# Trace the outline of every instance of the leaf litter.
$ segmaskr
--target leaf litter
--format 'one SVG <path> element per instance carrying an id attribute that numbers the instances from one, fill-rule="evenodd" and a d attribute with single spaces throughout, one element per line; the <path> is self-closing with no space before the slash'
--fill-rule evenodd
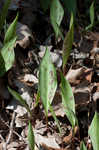
<path id="1" fill-rule="evenodd" d="M 19 38 L 16 43 L 15 50 L 17 56 L 16 61 L 13 67 L 3 79 L 0 80 L 0 106 L 1 110 L 0 115 L 0 148 L 3 149 L 5 142 L 8 150 L 15 149 L 15 150 L 22 149 L 27 149 L 27 138 L 28 114 L 26 109 L 21 106 L 10 96 L 6 87 L 7 85 L 6 80 L 8 80 L 9 86 L 19 92 L 28 103 L 33 113 L 32 123 L 34 131 L 35 137 L 35 141 L 37 145 L 36 149 L 55 150 L 59 150 L 63 149 L 68 150 L 73 150 L 71 142 L 75 141 L 74 142 L 75 149 L 80 149 L 80 141 L 83 139 L 88 148 L 90 145 L 90 141 L 88 144 L 88 129 L 95 111 L 98 107 L 99 91 L 98 60 L 97 62 L 98 52 L 99 33 L 95 32 L 90 32 L 86 35 L 79 34 L 77 38 L 77 29 L 74 33 L 74 41 L 73 46 L 70 57 L 68 60 L 66 71 L 67 71 L 66 77 L 69 81 L 72 87 L 74 95 L 77 115 L 79 122 L 79 128 L 76 133 L 73 140 L 72 129 L 70 123 L 66 116 L 61 103 L 62 101 L 60 94 L 60 88 L 58 87 L 52 103 L 53 108 L 62 128 L 62 134 L 59 136 L 57 126 L 50 112 L 48 112 L 48 129 L 46 123 L 46 119 L 41 101 L 39 99 L 38 105 L 35 109 L 34 106 L 37 96 L 38 83 L 38 79 L 39 69 L 38 68 L 44 53 L 40 57 L 40 52 L 42 52 L 39 47 L 42 45 L 46 50 L 46 45 L 43 45 L 49 36 L 51 56 L 52 56 L 52 61 L 56 67 L 57 74 L 62 65 L 62 56 L 61 52 L 62 46 L 58 47 L 58 43 L 53 43 L 50 37 L 54 34 L 50 26 L 49 31 L 42 30 L 44 34 L 40 33 L 39 24 L 41 24 L 43 30 L 43 23 L 35 17 L 35 13 L 32 12 L 31 7 L 32 2 L 33 1 L 29 0 L 28 3 L 24 0 L 17 7 L 23 6 L 23 13 L 20 9 L 21 18 L 19 22 L 18 31 L 19 36 L 24 31 L 24 38 Z M 10 123 L 12 120 L 13 111 L 16 111 L 15 122 L 13 125 L 13 135 L 8 144 L 6 142 L 10 131 Z M 49 26 L 48 18 L 46 15 L 46 20 L 44 19 L 42 14 L 38 10 L 39 6 L 35 1 L 35 12 L 38 11 L 39 16 L 43 18 L 46 23 L 47 29 Z M 29 52 L 32 52 L 31 55 L 34 55 L 29 57 Z M 29 16 L 33 15 L 33 21 Z M 50 72 L 51 76 L 53 76 L 53 72 Z M 28 23 L 27 18 L 31 19 Z M 10 12 L 13 8 L 11 5 Z M 49 83 L 52 84 L 53 80 Z M 24 15 L 27 13 L 28 11 L 28 15 Z M 60 79 L 57 80 L 60 82 Z"/>

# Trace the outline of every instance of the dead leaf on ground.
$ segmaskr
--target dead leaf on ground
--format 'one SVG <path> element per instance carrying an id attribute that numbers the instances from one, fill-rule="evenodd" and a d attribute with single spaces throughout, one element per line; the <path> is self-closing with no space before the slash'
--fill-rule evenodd
<path id="1" fill-rule="evenodd" d="M 84 75 L 85 75 L 85 79 L 90 82 L 88 83 L 91 83 L 92 79 L 93 71 L 92 69 L 86 69 Z"/>
<path id="2" fill-rule="evenodd" d="M 35 141 L 38 146 L 42 145 L 42 143 L 50 147 L 52 147 L 56 149 L 60 148 L 61 147 L 57 144 L 54 136 L 45 137 L 40 135 L 38 132 L 38 130 L 34 130 L 35 140 Z"/>
<path id="3" fill-rule="evenodd" d="M 87 106 L 90 101 L 90 97 L 91 99 L 90 94 L 90 87 L 88 87 L 89 83 L 87 81 L 83 81 L 83 82 L 76 86 L 75 89 L 74 94 L 76 106 L 76 108 L 79 107 L 83 108 L 81 107 L 86 106 Z"/>
<path id="4" fill-rule="evenodd" d="M 84 72 L 85 69 L 82 67 L 77 69 L 73 69 L 71 68 L 68 72 L 66 76 L 66 79 L 69 80 L 70 84 L 71 83 L 77 84 L 76 83 L 78 79 L 78 82 L 80 82 L 78 78 L 81 77 Z"/>
<path id="5" fill-rule="evenodd" d="M 63 139 L 63 142 L 67 144 L 70 144 L 72 140 L 73 136 L 72 129 L 67 137 L 66 135 Z"/>
<path id="6" fill-rule="evenodd" d="M 18 37 L 17 42 L 16 40 L 16 44 L 18 44 L 23 48 L 25 49 L 26 48 L 30 45 L 30 37 L 31 39 L 31 40 L 34 44 L 34 39 L 32 34 L 30 30 L 27 25 L 21 24 L 23 23 L 18 22 L 16 29 L 16 33 Z"/>
<path id="7" fill-rule="evenodd" d="M 50 147 L 43 143 L 42 144 L 40 147 L 40 149 L 47 150 L 71 150 L 71 148 L 56 148 Z"/>

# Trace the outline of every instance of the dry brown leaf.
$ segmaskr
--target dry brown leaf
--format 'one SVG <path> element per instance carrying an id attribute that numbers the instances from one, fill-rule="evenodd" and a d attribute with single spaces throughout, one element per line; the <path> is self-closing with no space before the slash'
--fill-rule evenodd
<path id="1" fill-rule="evenodd" d="M 90 101 L 90 91 L 91 93 L 88 81 L 83 81 L 83 82 L 76 86 L 75 89 L 74 94 L 76 106 L 77 107 L 87 106 Z"/>
<path id="2" fill-rule="evenodd" d="M 68 148 L 58 148 L 60 149 L 50 147 L 42 143 L 41 147 L 42 149 L 43 150 L 72 150 L 70 148 L 66 149 Z"/>
<path id="3" fill-rule="evenodd" d="M 75 83 L 77 79 L 81 76 L 83 75 L 81 74 L 83 74 L 85 69 L 82 67 L 81 68 L 75 69 L 70 69 L 66 76 L 66 79 L 70 81 L 71 83 Z"/>
<path id="4" fill-rule="evenodd" d="M 92 77 L 93 74 L 92 69 L 86 69 L 85 72 L 85 79 L 91 83 Z"/>
<path id="5" fill-rule="evenodd" d="M 72 129 L 67 137 L 66 135 L 63 139 L 63 142 L 67 144 L 70 144 L 72 140 L 73 135 L 72 131 Z"/>

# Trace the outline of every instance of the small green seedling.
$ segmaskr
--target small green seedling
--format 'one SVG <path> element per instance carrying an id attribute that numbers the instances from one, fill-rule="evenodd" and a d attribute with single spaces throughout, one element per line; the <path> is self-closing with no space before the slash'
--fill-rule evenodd
<path id="1" fill-rule="evenodd" d="M 92 29 L 92 28 L 94 25 L 94 19 L 95 21 L 94 14 L 94 1 L 93 1 L 90 7 L 90 22 L 92 23 L 85 28 L 86 31 L 90 29 Z"/>
<path id="2" fill-rule="evenodd" d="M 35 143 L 34 132 L 33 131 L 31 122 L 29 120 L 28 133 L 28 140 L 30 149 L 33 150 L 35 149 Z"/>
<path id="3" fill-rule="evenodd" d="M 87 150 L 87 149 L 83 141 L 82 141 L 80 145 L 80 150 Z"/>
<path id="4" fill-rule="evenodd" d="M 11 94 L 14 98 L 20 102 L 20 104 L 26 108 L 30 115 L 31 117 L 32 115 L 31 111 L 26 101 L 21 97 L 19 93 L 13 90 L 9 87 L 8 88 L 8 89 Z"/>

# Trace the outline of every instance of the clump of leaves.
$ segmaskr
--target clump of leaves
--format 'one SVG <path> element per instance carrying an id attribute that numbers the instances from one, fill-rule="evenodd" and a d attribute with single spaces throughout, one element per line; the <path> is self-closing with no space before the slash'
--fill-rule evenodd
<path id="1" fill-rule="evenodd" d="M 47 48 L 44 56 L 41 62 L 39 72 L 39 89 L 41 100 L 43 104 L 45 111 L 47 117 L 48 115 L 48 111 L 49 109 L 52 113 L 52 115 L 56 122 L 60 132 L 60 129 L 59 123 L 56 117 L 52 107 L 51 104 L 56 91 L 57 85 L 57 77 L 55 68 L 51 61 L 50 57 L 50 53 L 48 49 Z M 72 89 L 68 81 L 65 79 L 63 74 L 61 72 L 61 89 L 62 101 L 64 109 L 66 113 L 68 119 L 72 125 L 73 129 L 76 123 L 77 123 L 77 119 L 75 113 L 75 104 L 74 97 L 72 91 Z M 65 66 L 67 62 L 68 58 L 69 57 L 72 46 L 73 40 L 73 15 L 71 15 L 70 27 L 69 31 L 64 40 L 63 57 L 63 66 Z"/>

